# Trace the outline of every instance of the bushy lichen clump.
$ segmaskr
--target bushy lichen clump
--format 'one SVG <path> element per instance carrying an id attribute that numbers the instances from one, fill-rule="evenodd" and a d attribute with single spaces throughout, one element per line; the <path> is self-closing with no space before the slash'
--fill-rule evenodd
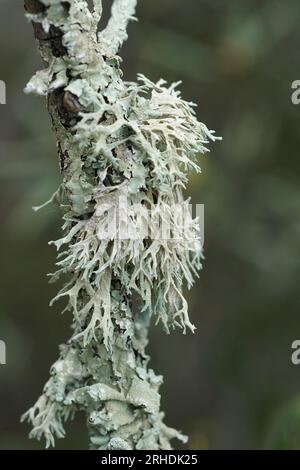
<path id="1" fill-rule="evenodd" d="M 58 268 L 52 279 L 67 274 L 67 282 L 56 298 L 67 297 L 67 309 L 73 313 L 72 338 L 61 348 L 59 360 L 51 367 L 51 376 L 35 406 L 24 415 L 33 423 L 32 437 L 45 437 L 48 445 L 54 445 L 54 437 L 64 437 L 64 422 L 78 410 L 84 410 L 87 416 L 92 449 L 168 449 L 172 438 L 185 439 L 182 435 L 164 425 L 160 405 L 159 386 L 163 380 L 147 367 L 148 359 L 145 353 L 148 325 L 152 316 L 161 321 L 167 331 L 176 326 L 193 331 L 182 290 L 185 280 L 190 287 L 201 265 L 201 247 L 198 235 L 197 220 L 192 220 L 187 203 L 182 197 L 189 170 L 199 170 L 196 160 L 199 153 L 205 153 L 207 141 L 215 139 L 213 133 L 197 120 L 191 105 L 181 99 L 176 84 L 169 87 L 162 81 L 153 83 L 140 74 L 138 84 L 122 81 L 118 51 L 126 37 L 127 24 L 135 12 L 136 0 L 115 0 L 108 26 L 98 34 L 97 29 L 102 12 L 102 0 L 96 0 L 92 12 L 85 0 L 25 0 L 27 17 L 33 22 L 45 68 L 34 76 L 27 86 L 26 91 L 46 96 L 57 140 L 63 182 L 54 196 L 64 211 L 63 239 L 54 242 L 59 251 Z M 167 226 L 167 237 L 163 232 Z"/>

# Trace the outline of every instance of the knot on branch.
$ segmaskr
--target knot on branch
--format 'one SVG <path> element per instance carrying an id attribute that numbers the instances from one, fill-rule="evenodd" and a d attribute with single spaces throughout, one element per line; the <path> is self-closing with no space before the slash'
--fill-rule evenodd
<path id="1" fill-rule="evenodd" d="M 69 129 L 75 126 L 80 118 L 79 113 L 85 110 L 83 106 L 80 103 L 77 97 L 69 91 L 67 91 L 63 88 L 59 88 L 61 89 L 56 90 L 49 94 L 49 104 L 51 109 L 56 109 L 59 116 L 62 124 L 65 128 Z"/>

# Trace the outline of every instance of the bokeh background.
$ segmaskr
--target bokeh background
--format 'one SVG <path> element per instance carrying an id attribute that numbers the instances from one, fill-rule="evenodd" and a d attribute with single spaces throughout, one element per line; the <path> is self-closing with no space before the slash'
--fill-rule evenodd
<path id="1" fill-rule="evenodd" d="M 139 71 L 155 80 L 162 77 L 170 81 L 183 80 L 182 89 L 184 97 L 198 103 L 198 117 L 224 138 L 223 142 L 214 144 L 210 154 L 201 158 L 203 176 L 193 175 L 187 192 L 195 203 L 205 203 L 205 263 L 200 280 L 189 294 L 191 316 L 198 328 L 196 336 L 175 333 L 167 337 L 158 327 L 152 329 L 150 349 L 153 369 L 164 375 L 163 404 L 169 424 L 190 435 L 190 449 L 300 449 L 300 368 L 291 364 L 291 343 L 300 337 L 299 291 L 300 273 L 300 130 L 300 107 L 291 103 L 291 83 L 300 77 L 299 45 L 300 41 L 299 21 L 300 5 L 298 0 L 141 0 L 138 9 L 139 22 L 131 24 L 129 41 L 123 50 L 125 78 L 132 80 Z M 42 99 L 24 96 L 22 89 L 30 77 L 40 66 L 31 27 L 24 21 L 22 0 L 0 0 L 0 78 L 7 83 L 7 104 L 0 107 L 0 176 L 1 258 L 0 281 L 0 338 L 7 342 L 7 366 L 0 366 L 0 449 L 37 449 L 43 446 L 27 439 L 28 426 L 19 424 L 19 417 L 36 399 L 57 356 L 57 345 L 68 338 L 70 317 L 60 315 L 60 305 L 49 309 L 48 304 L 59 286 L 47 284 L 46 273 L 53 271 L 55 252 L 46 242 L 59 236 L 60 212 L 54 205 L 34 215 L 31 207 L 47 200 L 56 188 L 60 178 L 50 121 Z M 58 448 L 79 449 L 87 447 L 87 440 L 84 421 L 79 417 L 69 426 L 66 439 L 58 442 Z M 104 0 L 106 15 L 111 2 Z"/>

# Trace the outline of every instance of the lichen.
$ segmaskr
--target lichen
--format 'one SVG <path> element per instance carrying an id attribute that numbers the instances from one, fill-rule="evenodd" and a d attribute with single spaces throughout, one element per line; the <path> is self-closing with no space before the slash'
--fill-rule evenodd
<path id="1" fill-rule="evenodd" d="M 198 232 L 198 221 L 193 219 L 183 193 L 190 170 L 200 171 L 197 161 L 199 154 L 207 151 L 207 143 L 216 139 L 213 132 L 197 121 L 193 105 L 182 100 L 176 84 L 169 86 L 162 79 L 156 84 L 139 74 L 137 83 L 123 81 L 118 52 L 127 35 L 127 23 L 135 14 L 136 0 L 115 0 L 107 27 L 101 32 L 97 31 L 102 12 L 102 0 L 96 0 L 92 12 L 85 0 L 24 0 L 28 19 L 33 22 L 45 68 L 34 76 L 27 85 L 26 91 L 46 96 L 56 136 L 63 182 L 50 201 L 57 200 L 63 211 L 63 237 L 53 243 L 59 252 L 56 272 L 51 275 L 52 280 L 67 276 L 67 282 L 53 301 L 66 297 L 66 309 L 73 314 L 72 337 L 61 349 L 59 359 L 51 368 L 50 377 L 39 400 L 23 417 L 34 425 L 29 437 L 45 438 L 47 446 L 54 445 L 54 438 L 65 437 L 64 422 L 80 409 L 86 413 L 92 449 L 170 449 L 170 439 L 177 438 L 185 442 L 186 438 L 164 424 L 160 406 L 159 388 L 163 380 L 148 367 L 149 359 L 145 352 L 149 322 L 153 316 L 168 331 L 178 325 L 183 331 L 195 329 L 188 316 L 188 306 L 182 291 L 185 282 L 190 288 L 201 267 L 202 250 Z"/>

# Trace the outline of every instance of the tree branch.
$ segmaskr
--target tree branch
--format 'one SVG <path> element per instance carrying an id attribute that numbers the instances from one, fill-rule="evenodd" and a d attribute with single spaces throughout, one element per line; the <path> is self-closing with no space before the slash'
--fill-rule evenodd
<path id="1" fill-rule="evenodd" d="M 72 315 L 72 337 L 60 350 L 59 360 L 52 366 L 50 377 L 38 402 L 23 416 L 34 425 L 30 436 L 38 439 L 44 437 L 48 446 L 54 444 L 55 438 L 65 437 L 64 422 L 78 410 L 86 412 L 91 449 L 169 449 L 171 439 L 177 438 L 185 442 L 185 437 L 164 424 L 160 406 L 159 387 L 163 380 L 149 368 L 146 351 L 149 324 L 152 315 L 162 322 L 167 332 L 176 326 L 194 331 L 188 316 L 187 303 L 182 294 L 184 280 L 190 287 L 201 264 L 201 246 L 197 236 L 197 220 L 193 220 L 182 192 L 189 169 L 198 169 L 195 156 L 206 151 L 206 142 L 216 139 L 205 125 L 198 122 L 190 105 L 181 99 L 174 85 L 167 87 L 162 80 L 155 84 L 141 75 L 138 83 L 124 83 L 118 60 L 107 60 L 107 55 L 114 55 L 127 36 L 126 27 L 135 10 L 136 0 L 115 0 L 109 24 L 97 41 L 96 26 L 102 12 L 102 1 L 94 0 L 94 13 L 89 10 L 86 0 L 25 0 L 26 15 L 32 22 L 45 68 L 34 75 L 25 91 L 46 96 L 56 138 L 62 179 L 61 186 L 51 199 L 58 201 L 63 211 L 63 238 L 53 243 L 59 250 L 64 247 L 58 258 L 58 271 L 51 277 L 55 280 L 62 275 L 67 275 L 68 281 L 55 299 L 67 298 L 67 309 Z M 107 231 L 117 216 L 118 225 Z M 164 232 L 166 220 L 169 222 L 167 239 Z M 184 232 L 179 231 L 184 223 Z"/>
<path id="2" fill-rule="evenodd" d="M 137 0 L 114 0 L 111 12 L 111 17 L 106 28 L 98 34 L 98 40 L 105 55 L 109 56 L 113 56 L 117 54 L 120 48 L 127 39 L 128 38 L 127 29 L 129 21 L 135 19 L 134 15 L 136 10 Z"/>

